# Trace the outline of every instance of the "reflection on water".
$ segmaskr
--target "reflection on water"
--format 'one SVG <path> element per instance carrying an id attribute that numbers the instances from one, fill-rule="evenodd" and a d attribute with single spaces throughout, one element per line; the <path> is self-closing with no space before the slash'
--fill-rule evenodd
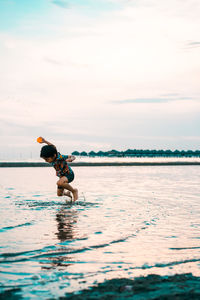
<path id="1" fill-rule="evenodd" d="M 61 207 L 56 214 L 57 228 L 57 232 L 56 230 L 55 235 L 60 242 L 65 242 L 66 245 L 68 241 L 75 240 L 79 237 L 75 224 L 77 223 L 78 215 L 79 212 L 75 210 L 70 210 L 66 209 L 67 204 L 66 203 L 61 205 Z M 49 258 L 47 253 L 46 258 L 49 262 L 48 264 L 47 261 L 43 262 L 41 260 L 41 264 L 43 264 L 42 269 L 49 269 L 63 266 L 65 267 L 69 266 L 72 260 L 72 256 L 68 255 L 67 249 L 58 248 L 55 256 L 52 256 L 52 252 Z M 69 201 L 68 207 L 72 205 Z M 58 255 L 61 254 L 63 255 Z"/>
<path id="2" fill-rule="evenodd" d="M 56 215 L 57 226 L 58 232 L 55 233 L 55 234 L 61 242 L 67 241 L 68 240 L 72 240 L 78 238 L 78 234 L 75 227 L 78 219 L 78 211 L 74 210 L 68 210 L 64 207 L 66 207 L 66 205 L 63 205 L 63 206 L 58 212 Z"/>
<path id="3" fill-rule="evenodd" d="M 1 222 L 0 231 L 0 258 L 1 278 L 0 290 L 7 290 L 11 293 L 26 295 L 28 299 L 44 297 L 49 298 L 61 296 L 68 292 L 75 291 L 106 279 L 121 277 L 133 278 L 150 274 L 168 275 L 178 273 L 191 272 L 195 275 L 199 276 L 200 257 L 199 252 L 200 229 L 199 180 L 200 170 L 199 166 L 157 167 L 76 167 L 76 184 L 79 188 L 81 198 L 74 204 L 66 203 L 66 197 L 60 198 L 56 197 L 56 178 L 52 169 L 46 168 L 19 168 L 0 169 L 1 184 L 0 199 Z"/>

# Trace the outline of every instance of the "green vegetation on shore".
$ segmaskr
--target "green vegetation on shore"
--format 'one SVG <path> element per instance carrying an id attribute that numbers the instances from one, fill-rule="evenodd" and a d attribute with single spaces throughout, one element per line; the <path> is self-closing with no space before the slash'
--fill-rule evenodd
<path id="1" fill-rule="evenodd" d="M 96 152 L 92 151 L 88 152 L 88 153 L 84 151 L 81 152 L 77 151 L 72 152 L 72 155 L 79 156 L 87 156 L 96 157 L 94 156 L 103 157 L 200 157 L 200 150 L 192 151 L 194 150 L 174 150 L 176 151 L 168 150 L 152 150 L 132 149 L 134 150 L 129 149 L 125 151 L 109 150 L 111 151 L 100 151 Z"/>

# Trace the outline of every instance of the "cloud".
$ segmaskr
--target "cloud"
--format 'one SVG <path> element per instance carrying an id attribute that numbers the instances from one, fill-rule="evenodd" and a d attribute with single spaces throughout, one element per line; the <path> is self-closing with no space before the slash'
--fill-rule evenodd
<path id="1" fill-rule="evenodd" d="M 187 42 L 185 45 L 185 47 L 191 49 L 200 47 L 200 42 L 198 41 L 190 41 L 192 42 Z"/>
<path id="2" fill-rule="evenodd" d="M 52 0 L 51 4 L 52 3 L 61 8 L 67 9 L 70 8 L 80 9 L 84 9 L 84 13 L 86 13 L 85 9 L 89 11 L 89 10 L 95 13 L 113 10 L 114 9 L 122 7 L 120 6 L 126 4 L 126 0 L 125 2 L 121 0 L 94 0 L 69 0 Z"/>
<path id="3" fill-rule="evenodd" d="M 54 59 L 46 57 L 45 59 L 44 57 L 44 61 L 48 62 L 49 63 L 54 65 L 63 66 L 63 63 Z"/>
<path id="4" fill-rule="evenodd" d="M 161 97 L 175 97 L 180 95 L 177 93 L 164 93 L 166 94 L 162 94 Z"/>
<path id="5" fill-rule="evenodd" d="M 46 57 L 44 57 L 43 60 L 48 63 L 59 66 L 67 66 L 71 67 L 86 68 L 88 67 L 88 65 L 83 63 L 77 63 L 70 61 L 65 60 L 64 62 L 64 60 L 62 61 L 57 60 L 57 59 Z"/>
<path id="6" fill-rule="evenodd" d="M 130 99 L 111 101 L 111 103 L 118 104 L 122 104 L 139 103 L 164 103 L 172 101 L 183 100 L 190 100 L 193 98 L 191 97 L 170 97 L 170 95 L 177 95 L 175 94 L 169 94 L 168 93 L 169 97 L 163 98 L 140 98 Z"/>
<path id="7" fill-rule="evenodd" d="M 52 3 L 62 8 L 66 8 L 64 9 L 69 8 L 69 4 L 65 1 L 59 0 L 53 0 Z"/>

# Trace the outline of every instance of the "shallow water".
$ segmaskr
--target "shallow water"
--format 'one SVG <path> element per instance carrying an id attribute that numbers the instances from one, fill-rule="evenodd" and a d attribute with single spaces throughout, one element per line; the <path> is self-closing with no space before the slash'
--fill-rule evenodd
<path id="1" fill-rule="evenodd" d="M 57 198 L 56 193 L 56 178 L 53 169 L 45 168 L 0 168 L 0 209 L 1 213 L 0 244 L 1 291 L 19 287 L 18 293 L 26 299 L 58 297 L 70 292 L 79 290 L 107 279 L 123 277 L 132 278 L 149 274 L 167 275 L 191 272 L 196 276 L 200 276 L 200 206 L 199 201 L 200 195 L 199 188 L 200 166 L 141 166 L 137 167 L 74 167 L 76 178 L 73 185 L 79 189 L 80 197 L 76 204 L 66 204 L 67 197 Z"/>

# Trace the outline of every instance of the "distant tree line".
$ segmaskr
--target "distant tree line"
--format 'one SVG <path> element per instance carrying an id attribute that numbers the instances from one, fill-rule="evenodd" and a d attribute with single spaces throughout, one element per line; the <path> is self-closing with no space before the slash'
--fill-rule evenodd
<path id="1" fill-rule="evenodd" d="M 193 151 L 191 150 L 174 150 L 176 151 L 168 150 L 152 150 L 132 149 L 134 150 L 129 149 L 125 151 L 109 150 L 111 151 L 100 151 L 96 152 L 92 151 L 88 152 L 83 151 L 81 152 L 76 151 L 72 152 L 72 155 L 78 156 L 103 157 L 200 157 L 200 150 Z"/>

